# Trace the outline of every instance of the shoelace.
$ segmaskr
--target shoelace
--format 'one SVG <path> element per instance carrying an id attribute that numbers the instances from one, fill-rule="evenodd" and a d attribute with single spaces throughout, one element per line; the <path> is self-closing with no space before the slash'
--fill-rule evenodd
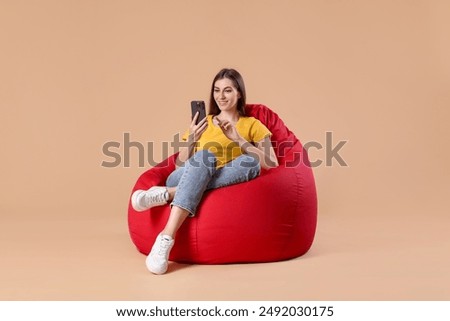
<path id="1" fill-rule="evenodd" d="M 166 198 L 165 196 L 166 192 L 162 193 L 161 193 L 150 195 L 148 195 L 149 201 L 152 203 L 159 203 L 166 202 Z"/>
<path id="2" fill-rule="evenodd" d="M 170 245 L 169 241 L 162 239 L 161 241 L 158 255 L 163 256 L 165 256 Z"/>

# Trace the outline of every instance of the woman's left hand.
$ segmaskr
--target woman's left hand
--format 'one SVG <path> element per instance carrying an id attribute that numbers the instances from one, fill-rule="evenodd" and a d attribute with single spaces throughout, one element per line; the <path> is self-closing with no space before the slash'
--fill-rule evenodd
<path id="1" fill-rule="evenodd" d="M 216 118 L 217 121 L 219 126 L 226 137 L 231 140 L 235 142 L 237 142 L 242 138 L 240 134 L 238 132 L 236 128 L 231 122 L 227 121 L 220 121 Z"/>

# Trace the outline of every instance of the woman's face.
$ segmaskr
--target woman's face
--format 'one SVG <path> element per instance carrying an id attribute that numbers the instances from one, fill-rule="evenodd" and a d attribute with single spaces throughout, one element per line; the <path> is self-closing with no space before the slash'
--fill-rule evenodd
<path id="1" fill-rule="evenodd" d="M 234 86 L 232 81 L 228 78 L 224 78 L 216 81 L 214 85 L 214 98 L 218 106 L 221 111 L 231 111 L 237 109 L 237 103 L 240 97 L 240 94 Z"/>

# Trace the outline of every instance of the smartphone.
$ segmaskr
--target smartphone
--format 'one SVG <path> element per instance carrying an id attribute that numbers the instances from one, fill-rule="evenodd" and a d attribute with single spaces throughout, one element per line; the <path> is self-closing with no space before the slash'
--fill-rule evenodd
<path id="1" fill-rule="evenodd" d="M 193 119 L 196 113 L 199 112 L 199 115 L 196 122 L 196 126 L 204 117 L 205 119 L 206 115 L 205 102 L 203 101 L 191 101 L 191 103 L 192 119 Z"/>

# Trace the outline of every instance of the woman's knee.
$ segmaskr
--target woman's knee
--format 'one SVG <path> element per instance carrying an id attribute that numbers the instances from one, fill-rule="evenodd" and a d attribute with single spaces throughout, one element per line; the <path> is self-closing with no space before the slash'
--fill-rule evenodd
<path id="1" fill-rule="evenodd" d="M 184 167 L 180 167 L 176 169 L 168 176 L 168 177 L 166 181 L 166 186 L 169 187 L 173 187 L 177 186 L 180 180 L 184 170 Z"/>
<path id="2" fill-rule="evenodd" d="M 251 155 L 246 154 L 240 156 L 240 165 L 245 168 L 255 168 L 259 169 L 260 167 L 260 163 L 258 158 Z"/>
<path id="3" fill-rule="evenodd" d="M 256 177 L 260 174 L 261 169 L 261 165 L 260 164 L 259 159 L 253 156 L 247 154 L 245 155 L 240 156 L 240 166 L 243 168 L 247 170 L 247 177 L 248 179 L 252 179 Z"/>

